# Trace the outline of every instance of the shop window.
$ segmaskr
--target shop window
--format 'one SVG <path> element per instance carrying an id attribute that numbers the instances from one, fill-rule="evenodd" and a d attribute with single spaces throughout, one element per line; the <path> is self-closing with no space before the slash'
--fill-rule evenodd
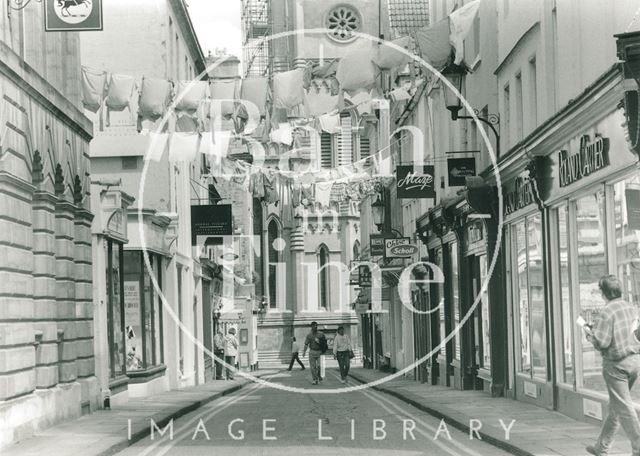
<path id="1" fill-rule="evenodd" d="M 162 331 L 160 319 L 155 317 L 162 312 L 158 301 L 159 297 L 155 291 L 149 272 L 144 263 L 143 253 L 139 251 L 125 251 L 124 256 L 124 287 L 126 354 L 126 367 L 128 372 L 132 372 L 146 369 L 160 363 L 162 359 L 155 347 L 157 345 L 162 345 L 160 340 Z M 152 267 L 157 281 L 160 260 L 157 255 L 149 253 L 149 261 Z"/>
<path id="2" fill-rule="evenodd" d="M 460 320 L 460 307 L 458 265 L 459 267 L 458 254 L 458 244 L 454 242 L 450 244 L 450 258 L 451 270 L 450 295 L 452 300 L 453 316 L 453 330 L 455 333 L 453 340 L 453 352 L 456 360 L 460 360 L 460 330 L 459 326 Z"/>
<path id="3" fill-rule="evenodd" d="M 123 309 L 124 303 L 122 298 L 123 294 L 122 256 L 122 244 L 113 242 L 109 240 L 105 243 L 106 253 L 106 278 L 108 310 L 107 308 L 108 331 L 109 357 L 109 377 L 112 379 L 125 374 L 125 355 Z"/>
<path id="4" fill-rule="evenodd" d="M 569 252 L 568 237 L 569 227 L 568 210 L 565 205 L 557 209 L 557 222 L 559 278 L 560 302 L 562 325 L 562 339 L 563 343 L 562 360 L 563 365 L 562 376 L 562 382 L 569 384 L 573 384 L 575 378 L 573 366 L 573 333 L 574 321 L 571 310 L 570 271 Z"/>
<path id="5" fill-rule="evenodd" d="M 615 240 L 616 244 L 616 272 L 623 284 L 623 297 L 630 302 L 640 304 L 640 224 L 637 215 L 640 210 L 640 176 L 635 176 L 614 185 Z"/>
<path id="6" fill-rule="evenodd" d="M 480 304 L 481 308 L 482 326 L 482 357 L 481 364 L 485 369 L 489 369 L 491 365 L 491 358 L 490 315 L 489 308 L 488 283 L 487 287 L 482 291 Z M 480 276 L 480 287 L 482 287 L 488 279 L 487 272 L 487 255 L 482 255 L 477 259 L 479 260 Z"/>
<path id="7" fill-rule="evenodd" d="M 447 336 L 445 314 L 445 308 L 444 304 L 445 298 L 445 284 L 441 281 L 436 281 L 436 296 L 438 309 L 440 332 L 440 343 Z M 438 267 L 440 271 L 444 271 L 442 248 L 435 249 L 434 262 Z M 440 355 L 446 358 L 446 343 L 442 343 L 440 350 Z"/>
<path id="8" fill-rule="evenodd" d="M 576 263 L 578 280 L 577 299 L 580 314 L 589 322 L 593 322 L 596 315 L 603 304 L 598 285 L 599 279 L 608 272 L 605 244 L 606 236 L 604 197 L 604 192 L 600 191 L 595 194 L 591 194 L 577 200 L 575 206 L 576 212 L 577 234 L 574 244 L 577 248 L 577 259 Z M 591 343 L 587 341 L 583 331 L 581 335 L 582 357 L 582 381 L 580 386 L 591 390 L 605 392 L 606 388 L 601 374 L 601 356 Z"/>
<path id="9" fill-rule="evenodd" d="M 532 376 L 546 380 L 547 375 L 546 336 L 544 289 L 544 280 L 542 264 L 542 233 L 541 218 L 540 214 L 534 214 L 515 224 L 514 249 L 515 255 L 514 260 L 516 264 L 514 268 L 517 272 L 515 292 L 518 304 L 518 317 L 520 340 L 519 370 Z"/>

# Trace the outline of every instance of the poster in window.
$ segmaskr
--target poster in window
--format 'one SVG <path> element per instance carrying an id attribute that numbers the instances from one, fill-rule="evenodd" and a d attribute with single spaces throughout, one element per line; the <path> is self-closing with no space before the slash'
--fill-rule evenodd
<path id="1" fill-rule="evenodd" d="M 142 368 L 142 348 L 141 343 L 140 308 L 140 286 L 139 281 L 124 281 L 125 326 L 126 354 L 126 366 L 127 370 L 137 370 Z"/>
<path id="2" fill-rule="evenodd" d="M 248 329 L 246 328 L 242 328 L 244 329 L 240 329 L 239 334 L 240 341 L 240 345 L 247 345 L 248 343 Z"/>

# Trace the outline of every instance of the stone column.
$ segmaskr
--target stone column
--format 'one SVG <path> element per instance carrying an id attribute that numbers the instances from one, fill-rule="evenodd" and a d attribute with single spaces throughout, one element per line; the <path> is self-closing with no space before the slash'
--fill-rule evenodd
<path id="1" fill-rule="evenodd" d="M 97 380 L 95 376 L 95 365 L 93 333 L 93 307 L 92 244 L 91 224 L 93 219 L 93 214 L 85 208 L 77 208 L 74 215 L 74 235 L 75 304 L 76 356 L 77 374 L 82 386 L 82 403 L 84 407 L 92 401 L 97 405 Z"/>
<path id="2" fill-rule="evenodd" d="M 75 253 L 74 237 L 75 233 L 74 221 L 75 217 L 75 206 L 67 201 L 59 199 L 56 205 L 55 219 L 56 265 L 56 298 L 58 325 L 58 329 L 62 331 L 61 350 L 61 359 L 59 359 L 59 383 L 68 383 L 76 381 L 78 374 L 76 362 L 77 345 L 76 340 L 76 308 L 75 297 L 76 291 L 74 275 L 76 270 L 74 261 Z"/>
<path id="3" fill-rule="evenodd" d="M 294 278 L 294 294 L 291 309 L 295 314 L 303 310 L 308 310 L 305 293 L 305 278 L 304 257 L 304 236 L 302 227 L 298 226 L 291 234 L 291 263 L 294 270 L 293 274 Z"/>
<path id="4" fill-rule="evenodd" d="M 55 386 L 58 382 L 58 361 L 56 293 L 56 256 L 55 221 L 55 210 L 57 198 L 51 193 L 44 191 L 36 191 L 32 208 L 33 222 L 32 228 L 33 236 L 34 292 L 34 313 L 39 320 L 33 327 L 43 334 L 37 348 L 36 380 L 37 388 L 43 389 Z"/>
<path id="5" fill-rule="evenodd" d="M 0 254 L 0 331 L 0 402 L 30 393 L 35 390 L 35 352 L 34 348 L 35 336 L 32 323 L 34 317 L 33 296 L 32 214 L 31 209 L 33 186 L 23 180 L 4 171 L 0 171 Z"/>

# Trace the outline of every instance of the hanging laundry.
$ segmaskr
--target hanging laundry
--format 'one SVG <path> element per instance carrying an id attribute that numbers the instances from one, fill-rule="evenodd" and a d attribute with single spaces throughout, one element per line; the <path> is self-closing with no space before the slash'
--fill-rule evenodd
<path id="1" fill-rule="evenodd" d="M 320 182 L 315 184 L 315 201 L 323 208 L 328 208 L 330 204 L 331 191 L 333 186 L 333 182 Z"/>
<path id="2" fill-rule="evenodd" d="M 264 176 L 261 171 L 250 175 L 249 192 L 252 194 L 253 198 L 260 199 L 265 198 L 265 193 Z"/>
<path id="3" fill-rule="evenodd" d="M 314 189 L 314 188 L 313 184 L 309 184 L 303 183 L 301 185 L 301 204 L 305 206 L 305 207 L 311 205 L 314 199 L 313 193 Z"/>
<path id="4" fill-rule="evenodd" d="M 131 102 L 135 87 L 135 80 L 132 76 L 117 74 L 111 74 L 108 86 L 106 100 L 106 106 L 113 111 L 121 111 L 126 108 L 130 108 Z"/>
<path id="5" fill-rule="evenodd" d="M 107 74 L 103 71 L 92 70 L 86 67 L 82 67 L 82 99 L 84 108 L 95 113 L 101 108 L 105 96 L 106 88 L 106 80 Z"/>
<path id="6" fill-rule="evenodd" d="M 449 40 L 450 31 L 449 18 L 446 18 L 437 22 L 432 26 L 421 29 L 416 32 L 416 39 L 422 58 L 432 65 L 437 70 L 441 70 L 447 65 L 450 60 L 452 49 Z"/>
<path id="7" fill-rule="evenodd" d="M 350 101 L 356 108 L 360 115 L 371 114 L 373 109 L 372 103 L 373 97 L 371 91 L 367 90 L 368 91 L 360 91 L 353 95 L 345 94 L 344 97 L 345 99 Z"/>
<path id="8" fill-rule="evenodd" d="M 157 162 L 161 160 L 162 156 L 163 156 L 168 144 L 169 136 L 167 133 L 163 133 L 149 132 L 149 147 L 145 155 L 144 159 Z"/>
<path id="9" fill-rule="evenodd" d="M 353 92 L 365 89 L 370 89 L 375 83 L 378 70 L 372 60 L 373 56 L 373 49 L 369 42 L 366 46 L 361 46 L 357 49 L 350 52 L 340 59 L 336 73 L 336 77 L 342 90 L 349 92 Z"/>
<path id="10" fill-rule="evenodd" d="M 293 130 L 289 122 L 285 122 L 280 124 L 279 124 L 278 128 L 274 130 L 270 133 L 270 139 L 272 142 L 284 144 L 291 146 L 293 142 Z"/>
<path id="11" fill-rule="evenodd" d="M 106 118 L 107 126 L 110 126 L 110 116 L 111 112 L 120 112 L 127 108 L 131 113 L 131 102 L 136 86 L 135 80 L 132 76 L 117 74 L 111 74 L 109 81 L 105 102 L 107 109 Z"/>
<path id="12" fill-rule="evenodd" d="M 209 95 L 209 83 L 205 81 L 180 81 L 176 83 L 175 90 L 175 99 L 180 101 L 176 101 L 175 112 L 185 112 L 183 113 L 195 114 L 201 104 Z"/>
<path id="13" fill-rule="evenodd" d="M 394 40 L 389 43 L 385 42 L 379 45 L 374 55 L 374 61 L 379 68 L 383 69 L 391 69 L 404 67 L 406 65 L 411 61 L 411 53 L 412 41 L 410 37 L 404 37 Z M 404 52 L 396 48 L 395 45 L 405 50 Z"/>
<path id="14" fill-rule="evenodd" d="M 301 195 L 301 185 L 298 183 L 292 183 L 291 186 L 291 204 L 293 207 L 297 207 L 301 205 L 302 196 Z"/>
<path id="15" fill-rule="evenodd" d="M 307 109 L 307 115 L 310 117 L 316 117 L 330 112 L 336 109 L 338 104 L 338 95 L 332 95 L 329 89 L 321 86 L 317 91 L 312 87 L 305 95 L 305 101 Z"/>
<path id="16" fill-rule="evenodd" d="M 455 10 L 449 15 L 450 29 L 449 40 L 455 51 L 454 64 L 459 65 L 462 63 L 464 56 L 464 40 L 468 35 L 472 27 L 480 6 L 480 0 L 474 0 Z"/>
<path id="17" fill-rule="evenodd" d="M 190 133 L 173 133 L 170 138 L 169 147 L 169 162 L 191 162 L 197 157 L 200 136 L 198 134 Z"/>
<path id="18" fill-rule="evenodd" d="M 225 81 L 216 81 L 211 82 L 210 91 L 212 100 L 218 101 L 211 103 L 211 117 L 214 118 L 218 113 L 223 117 L 231 117 L 235 110 L 235 100 L 238 99 L 239 93 L 239 84 L 237 80 Z"/>
<path id="19" fill-rule="evenodd" d="M 318 122 L 321 130 L 328 133 L 333 134 L 340 132 L 340 118 L 339 114 L 325 114 L 318 117 Z"/>
<path id="20" fill-rule="evenodd" d="M 335 75 L 338 65 L 338 60 L 335 59 L 313 68 L 312 73 L 313 78 L 321 78 L 323 79 L 331 77 Z"/>
<path id="21" fill-rule="evenodd" d="M 265 77 L 255 77 L 251 78 L 247 78 L 242 81 L 240 96 L 241 99 L 253 104 L 258 108 L 260 116 L 264 116 L 266 113 L 266 107 L 268 96 L 268 79 Z"/>
<path id="22" fill-rule="evenodd" d="M 312 61 L 307 62 L 307 63 L 303 69 L 303 89 L 307 90 L 310 88 L 313 76 L 313 69 L 314 65 Z"/>
<path id="23" fill-rule="evenodd" d="M 397 88 L 389 92 L 389 97 L 390 97 L 392 101 L 398 102 L 399 101 L 403 101 L 411 99 L 411 96 L 407 90 L 403 88 Z"/>
<path id="24" fill-rule="evenodd" d="M 268 173 L 263 174 L 264 186 L 265 202 L 270 203 L 278 203 L 280 200 L 280 196 L 277 187 L 277 177 Z"/>
<path id="25" fill-rule="evenodd" d="M 293 70 L 274 74 L 273 79 L 274 95 L 274 106 L 280 108 L 291 109 L 304 102 L 304 91 L 303 86 L 304 74 L 304 70 L 300 68 Z"/>
<path id="26" fill-rule="evenodd" d="M 141 88 L 138 105 L 138 131 L 142 131 L 142 121 L 146 120 L 155 121 L 164 115 L 170 103 L 172 86 L 171 82 L 165 80 L 153 78 L 143 78 Z"/>
<path id="27" fill-rule="evenodd" d="M 178 116 L 175 122 L 175 132 L 184 133 L 197 133 L 201 131 L 200 126 L 197 118 L 188 114 L 183 114 Z"/>

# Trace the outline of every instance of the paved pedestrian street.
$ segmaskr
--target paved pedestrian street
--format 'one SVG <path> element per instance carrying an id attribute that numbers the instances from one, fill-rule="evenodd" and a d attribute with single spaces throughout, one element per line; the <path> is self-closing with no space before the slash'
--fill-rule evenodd
<path id="1" fill-rule="evenodd" d="M 329 455 L 337 454 L 360 455 L 507 455 L 508 453 L 476 439 L 471 440 L 468 435 L 396 399 L 370 389 L 353 392 L 339 392 L 335 394 L 313 394 L 313 388 L 334 389 L 344 388 L 333 369 L 327 369 L 327 376 L 319 387 L 311 385 L 306 371 L 282 372 L 271 377 L 271 381 L 280 385 L 308 389 L 303 393 L 290 392 L 254 384 L 205 406 L 173 422 L 173 438 L 169 437 L 172 429 L 159 426 L 162 436 L 155 429 L 153 441 L 150 436 L 117 454 L 122 456 L 201 455 Z M 359 385 L 351 381 L 346 386 Z"/>

